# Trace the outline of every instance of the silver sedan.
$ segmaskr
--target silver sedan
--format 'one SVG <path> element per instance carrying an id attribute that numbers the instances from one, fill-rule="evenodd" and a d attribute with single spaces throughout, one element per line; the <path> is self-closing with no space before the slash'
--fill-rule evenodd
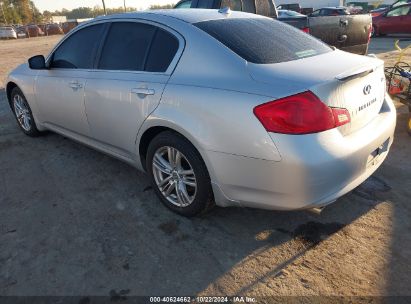
<path id="1" fill-rule="evenodd" d="M 185 216 L 193 216 L 216 204 L 220 206 L 243 206 L 282 210 L 317 208 L 325 206 L 356 187 L 371 175 L 385 159 L 392 143 L 396 119 L 395 108 L 386 92 L 383 62 L 375 58 L 350 54 L 332 48 L 293 27 L 262 16 L 226 10 L 187 10 L 183 9 L 123 14 L 97 18 L 78 27 L 63 38 L 47 57 L 35 56 L 12 72 L 7 79 L 7 97 L 23 133 L 36 137 L 46 130 L 57 132 L 122 160 L 147 173 L 159 198 L 168 208 Z"/>
<path id="2" fill-rule="evenodd" d="M 0 39 L 17 39 L 17 35 L 15 29 L 12 27 L 0 27 Z"/>

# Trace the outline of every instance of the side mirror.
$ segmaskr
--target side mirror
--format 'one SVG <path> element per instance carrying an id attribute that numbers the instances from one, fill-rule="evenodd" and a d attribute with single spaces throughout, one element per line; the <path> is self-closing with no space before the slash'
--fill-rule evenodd
<path id="1" fill-rule="evenodd" d="M 28 61 L 30 69 L 37 70 L 41 70 L 46 69 L 45 57 L 42 55 L 37 55 L 28 59 Z"/>

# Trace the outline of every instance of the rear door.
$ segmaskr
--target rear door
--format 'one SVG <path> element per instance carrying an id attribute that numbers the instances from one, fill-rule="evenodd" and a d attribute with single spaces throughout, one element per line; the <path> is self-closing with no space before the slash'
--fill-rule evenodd
<path id="1" fill-rule="evenodd" d="M 178 34 L 159 25 L 144 21 L 139 22 L 125 20 L 112 22 L 103 46 L 99 55 L 97 69 L 92 72 L 85 91 L 85 102 L 87 117 L 90 127 L 90 132 L 92 137 L 117 152 L 127 157 L 135 153 L 135 144 L 136 136 L 141 125 L 149 114 L 156 108 L 159 103 L 166 84 L 176 64 L 184 46 L 183 40 Z"/>

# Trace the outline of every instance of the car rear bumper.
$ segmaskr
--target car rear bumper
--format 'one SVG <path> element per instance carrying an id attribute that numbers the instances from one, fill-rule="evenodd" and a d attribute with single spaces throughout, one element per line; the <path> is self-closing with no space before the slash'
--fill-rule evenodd
<path id="1" fill-rule="evenodd" d="M 338 129 L 329 130 L 321 133 L 305 135 L 289 135 L 269 133 L 281 154 L 282 160 L 277 162 L 217 152 L 207 151 L 207 157 L 213 171 L 212 177 L 214 190 L 217 204 L 221 206 L 237 205 L 267 209 L 288 210 L 301 209 L 325 206 L 355 188 L 375 172 L 385 159 L 392 144 L 396 121 L 396 111 L 391 99 L 387 96 L 380 114 L 363 128 L 349 135 L 342 135 Z"/>

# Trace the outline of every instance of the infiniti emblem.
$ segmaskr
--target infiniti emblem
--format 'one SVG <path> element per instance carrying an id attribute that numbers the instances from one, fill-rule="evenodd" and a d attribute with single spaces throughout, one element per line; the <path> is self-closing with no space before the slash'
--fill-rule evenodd
<path id="1" fill-rule="evenodd" d="M 370 94 L 371 90 L 371 85 L 367 85 L 363 88 L 363 92 L 365 96 L 366 95 Z"/>

